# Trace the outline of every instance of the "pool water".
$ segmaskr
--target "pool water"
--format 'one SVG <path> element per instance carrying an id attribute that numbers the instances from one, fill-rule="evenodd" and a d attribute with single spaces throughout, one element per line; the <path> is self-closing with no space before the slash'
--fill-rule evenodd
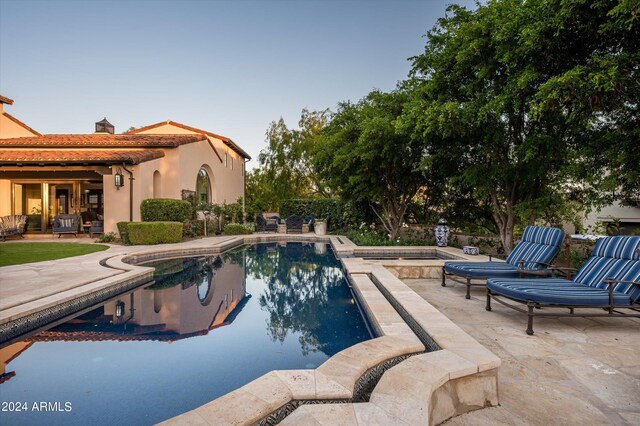
<path id="1" fill-rule="evenodd" d="M 55 424 L 153 424 L 197 407 L 235 389 L 272 370 L 315 368 L 340 350 L 373 337 L 356 304 L 339 263 L 328 244 L 276 243 L 244 246 L 218 256 L 164 260 L 148 264 L 156 267 L 155 283 L 123 295 L 73 320 L 1 349 L 0 401 L 6 410 L 0 411 L 0 424 L 20 425 Z"/>

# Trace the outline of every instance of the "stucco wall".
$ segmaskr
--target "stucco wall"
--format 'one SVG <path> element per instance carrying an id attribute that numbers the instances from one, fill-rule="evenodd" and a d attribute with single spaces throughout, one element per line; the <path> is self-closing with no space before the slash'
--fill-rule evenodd
<path id="1" fill-rule="evenodd" d="M 17 123 L 10 119 L 0 112 L 0 139 L 36 136 L 35 134 Z"/>
<path id="2" fill-rule="evenodd" d="M 610 222 L 613 220 L 619 220 L 620 222 L 633 223 L 637 223 L 640 228 L 640 208 L 636 207 L 621 206 L 619 202 L 615 202 L 615 203 L 598 211 L 592 212 L 584 217 L 583 226 L 593 228 L 599 222 Z"/>
<path id="3" fill-rule="evenodd" d="M 0 179 L 0 216 L 5 216 L 11 214 L 11 181 L 7 179 Z"/>
<path id="4" fill-rule="evenodd" d="M 165 150 L 165 169 L 159 169 L 162 177 L 163 198 L 181 198 L 181 189 L 195 190 L 197 174 L 202 165 L 207 165 L 211 170 L 210 176 L 212 187 L 212 202 L 219 203 L 233 203 L 244 194 L 243 158 L 224 144 L 221 140 L 208 136 L 208 141 L 204 141 L 180 146 L 173 150 Z M 143 134 L 198 134 L 198 133 L 175 126 L 167 124 L 139 133 Z M 148 186 L 153 187 L 153 171 L 150 171 Z M 223 163 L 227 154 L 227 166 Z M 232 157 L 234 165 L 232 171 L 231 164 Z M 150 163 L 145 163 L 140 166 L 145 167 Z"/>

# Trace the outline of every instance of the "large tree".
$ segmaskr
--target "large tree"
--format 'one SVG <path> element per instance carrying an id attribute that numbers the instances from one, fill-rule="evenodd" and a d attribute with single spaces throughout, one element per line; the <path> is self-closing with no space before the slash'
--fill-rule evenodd
<path id="1" fill-rule="evenodd" d="M 638 84 L 637 5 L 627 1 L 547 0 L 493 0 L 471 12 L 459 6 L 450 6 L 448 13 L 428 34 L 424 53 L 413 59 L 412 79 L 407 85 L 412 88 L 413 98 L 402 120 L 406 127 L 409 122 L 417 135 L 429 140 L 430 166 L 449 172 L 457 168 L 453 182 L 473 189 L 475 198 L 489 204 L 505 250 L 510 252 L 514 244 L 514 227 L 520 222 L 533 222 L 539 219 L 558 220 L 557 212 L 565 210 L 567 193 L 586 188 L 579 185 L 584 177 L 574 173 L 589 161 L 579 151 L 591 152 L 604 144 L 612 128 L 625 139 L 601 154 L 601 159 L 618 159 L 621 166 L 612 171 L 618 182 L 623 179 L 617 171 L 626 165 L 624 177 L 629 178 L 633 154 L 626 153 L 623 159 L 615 156 L 633 143 L 630 134 L 637 131 Z M 600 180 L 592 179 L 591 185 L 601 184 Z"/>
<path id="2" fill-rule="evenodd" d="M 405 92 L 399 90 L 390 93 L 372 92 L 356 104 L 346 102 L 339 105 L 338 111 L 324 131 L 323 143 L 318 145 L 315 157 L 317 170 L 322 170 L 324 179 L 346 200 L 368 203 L 376 214 L 391 239 L 395 239 L 402 225 L 409 205 L 420 188 L 426 184 L 425 175 L 421 163 L 424 158 L 424 147 L 422 141 L 414 139 L 395 122 L 401 114 L 407 97 Z"/>

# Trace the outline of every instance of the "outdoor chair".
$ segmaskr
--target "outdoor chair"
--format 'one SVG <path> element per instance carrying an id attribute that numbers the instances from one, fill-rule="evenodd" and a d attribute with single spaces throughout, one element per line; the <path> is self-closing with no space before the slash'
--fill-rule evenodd
<path id="1" fill-rule="evenodd" d="M 446 276 L 453 276 L 454 281 L 461 282 L 455 277 L 460 277 L 467 288 L 465 298 L 470 300 L 470 292 L 471 286 L 485 286 L 487 278 L 515 278 L 527 275 L 532 276 L 550 276 L 552 272 L 548 268 L 560 249 L 565 235 L 564 231 L 558 228 L 553 228 L 538 226 L 527 226 L 523 234 L 522 239 L 509 255 L 505 262 L 490 261 L 486 262 L 452 261 L 445 262 L 442 272 L 442 287 L 446 286 Z"/>
<path id="2" fill-rule="evenodd" d="M 285 220 L 287 233 L 293 232 L 294 233 L 302 233 L 302 229 L 303 221 L 301 217 L 297 215 L 293 215 L 291 216 Z"/>
<path id="3" fill-rule="evenodd" d="M 306 217 L 304 221 L 304 224 L 307 224 L 309 227 L 309 232 L 313 232 L 314 231 L 314 227 L 315 217 L 312 215 L 310 215 Z"/>
<path id="4" fill-rule="evenodd" d="M 58 215 L 54 217 L 52 229 L 54 235 L 58 234 L 59 239 L 62 234 L 73 234 L 77 237 L 80 221 L 80 216 L 76 215 L 66 214 Z"/>
<path id="5" fill-rule="evenodd" d="M 1 237 L 3 242 L 7 236 L 16 235 L 22 238 L 24 233 L 27 221 L 27 216 L 23 215 L 9 215 L 0 218 L 0 239 Z"/>
<path id="6" fill-rule="evenodd" d="M 487 281 L 487 295 L 486 310 L 491 311 L 491 299 L 527 315 L 528 319 L 526 334 L 533 335 L 533 316 L 564 317 L 568 316 L 591 317 L 618 317 L 623 316 L 640 317 L 640 305 L 633 306 L 640 300 L 640 237 L 633 237 L 609 237 L 598 240 L 592 254 L 572 279 L 554 278 L 536 279 L 492 278 Z M 569 313 L 559 313 L 554 310 L 550 312 L 539 308 L 568 308 Z M 575 313 L 575 310 L 589 308 L 586 312 Z M 503 298 L 520 304 L 507 303 Z"/>
<path id="7" fill-rule="evenodd" d="M 276 232 L 277 230 L 278 220 L 273 218 L 265 219 L 261 214 L 256 217 L 256 231 L 261 232 Z"/>
<path id="8" fill-rule="evenodd" d="M 104 221 L 102 220 L 91 220 L 91 225 L 89 229 L 90 238 L 93 238 L 93 234 L 103 234 L 104 232 Z"/>

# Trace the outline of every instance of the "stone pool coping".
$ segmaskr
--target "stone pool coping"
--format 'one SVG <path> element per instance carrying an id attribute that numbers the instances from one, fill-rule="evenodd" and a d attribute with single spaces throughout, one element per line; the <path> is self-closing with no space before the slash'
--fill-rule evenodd
<path id="1" fill-rule="evenodd" d="M 363 254 L 440 254 L 444 257 L 468 260 L 486 260 L 485 256 L 466 256 L 458 249 L 427 247 L 359 247 L 344 236 L 327 236 L 279 234 L 252 234 L 196 244 L 187 243 L 152 247 L 133 247 L 130 253 L 104 255 L 99 265 L 113 270 L 115 275 L 40 300 L 11 307 L 14 311 L 8 320 L 3 310 L 0 327 L 36 319 L 42 320 L 61 313 L 59 307 L 76 308 L 89 301 L 95 304 L 96 294 L 108 299 L 111 292 L 121 292 L 139 285 L 153 274 L 151 269 L 130 264 L 166 257 L 220 253 L 241 245 L 261 242 L 298 241 L 329 243 L 342 262 L 349 280 L 360 303 L 380 337 L 350 347 L 333 356 L 315 370 L 295 370 L 273 371 L 234 391 L 193 410 L 168 420 L 162 424 L 277 424 L 295 424 L 302 422 L 313 424 L 335 424 L 338 418 L 341 424 L 436 424 L 458 414 L 498 403 L 497 372 L 500 360 L 403 283 L 397 277 L 429 277 L 440 272 L 444 260 L 405 259 L 366 260 L 354 256 Z M 368 402 L 362 402 L 363 390 L 371 393 Z"/>

